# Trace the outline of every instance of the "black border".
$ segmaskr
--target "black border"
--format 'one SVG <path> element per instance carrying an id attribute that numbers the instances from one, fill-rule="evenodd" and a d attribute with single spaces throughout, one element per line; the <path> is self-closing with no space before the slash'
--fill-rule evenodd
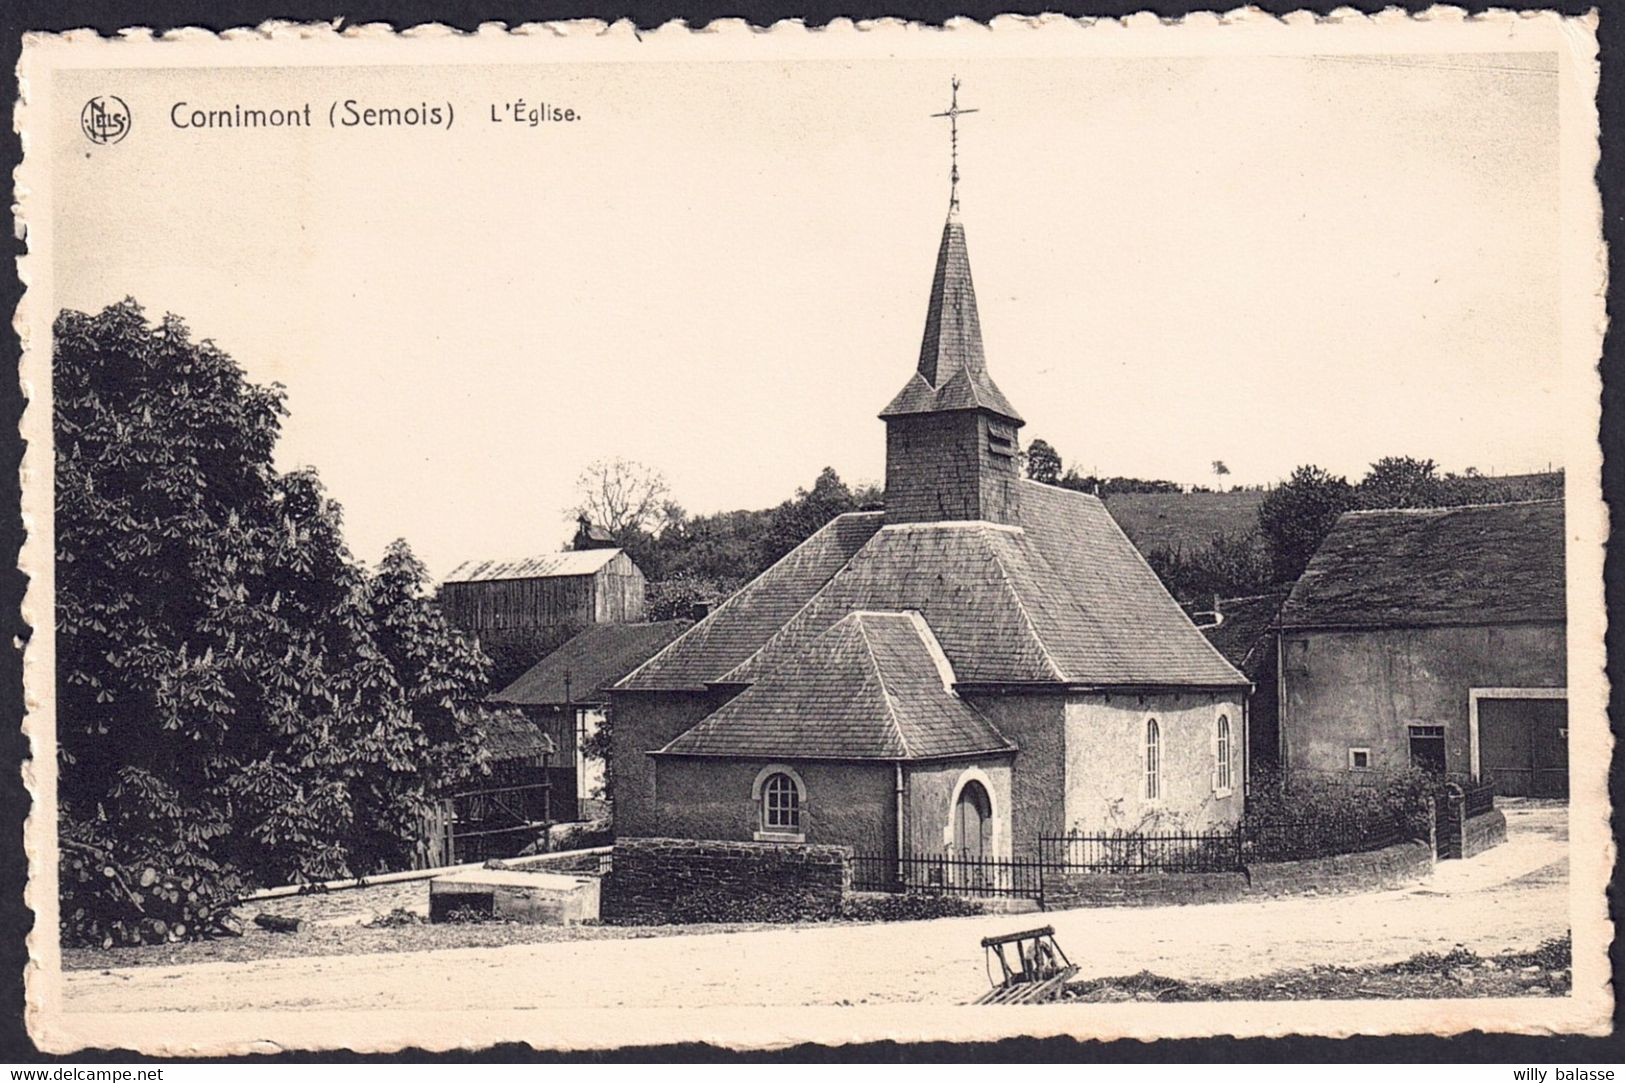
<path id="1" fill-rule="evenodd" d="M 682 18 L 694 27 L 718 18 L 745 18 L 758 25 L 798 18 L 816 27 L 837 18 L 899 17 L 936 24 L 956 15 L 985 20 L 1002 13 L 1120 16 L 1146 10 L 1165 18 L 1236 7 L 1240 0 L 1211 4 L 1145 1 L 966 0 L 957 6 L 942 0 L 801 0 L 730 3 L 725 0 L 557 0 L 523 3 L 512 0 L 364 0 L 342 7 L 320 0 L 188 0 L 172 2 L 14 0 L 0 6 L 0 69 L 4 69 L 7 121 L 0 133 L 0 162 L 10 177 L 22 154 L 10 116 L 18 91 L 16 72 L 22 32 L 90 28 L 110 36 L 123 27 L 229 29 L 276 19 L 409 26 L 432 21 L 467 30 L 488 22 L 629 18 L 644 29 Z M 1458 1063 L 1625 1063 L 1624 1006 L 1616 1002 L 1615 1036 L 1602 1039 L 1472 1034 L 1445 1039 L 1426 1036 L 1082 1042 L 1071 1039 L 1009 1039 L 997 1042 L 900 1044 L 889 1042 L 833 1047 L 803 1045 L 770 1053 L 740 1053 L 696 1043 L 567 1056 L 508 1043 L 475 1053 L 428 1054 L 413 1050 L 391 1055 L 288 1053 L 242 1059 L 287 1063 L 436 1061 L 447 1064 L 582 1061 L 605 1063 L 691 1062 L 934 1063 L 1013 1061 L 1108 1063 L 1273 1062 Z M 20 641 L 29 634 L 19 612 L 25 579 L 15 566 L 22 535 L 20 481 L 22 392 L 15 381 L 0 381 L 0 553 L 4 652 L 0 651 L 0 697 L 7 722 L 0 734 L 0 947 L 6 981 L 0 991 L 0 1062 L 104 1063 L 160 1060 L 114 1049 L 58 1058 L 39 1053 L 24 1029 L 22 972 L 32 915 L 21 902 L 27 867 L 20 840 L 29 801 L 17 769 L 27 749 L 15 724 L 22 716 Z M 1580 14 L 1599 5 L 1601 161 L 1598 169 L 1609 254 L 1608 314 L 1617 310 L 1617 285 L 1625 273 L 1625 213 L 1618 122 L 1625 109 L 1625 94 L 1616 65 L 1625 41 L 1625 12 L 1612 0 L 1489 4 L 1454 0 L 1473 14 L 1493 8 Z M 1625 384 L 1620 331 L 1613 327 L 1605 338 L 1603 362 L 1603 486 L 1611 515 L 1620 516 L 1621 475 L 1625 470 Z M 1253 5 L 1271 14 L 1351 8 L 1368 14 L 1396 6 L 1415 13 L 1431 5 L 1407 0 L 1401 3 L 1255 0 Z M 12 315 L 22 293 L 13 261 L 24 252 L 8 200 L 6 239 L 10 267 L 0 277 L 0 310 Z M 1610 721 L 1617 740 L 1625 734 L 1619 722 L 1625 701 L 1620 675 L 1621 632 L 1611 621 L 1606 640 L 1611 680 Z M 1622 545 L 1611 536 L 1605 566 L 1607 609 L 1615 614 L 1625 596 Z M 1617 755 L 1609 778 L 1618 839 L 1625 773 Z M 9 319 L 0 330 L 0 348 L 16 363 L 21 345 Z M 1625 878 L 1616 864 L 1608 898 L 1616 924 Z M 1610 952 L 1617 986 L 1623 954 L 1617 941 Z"/>

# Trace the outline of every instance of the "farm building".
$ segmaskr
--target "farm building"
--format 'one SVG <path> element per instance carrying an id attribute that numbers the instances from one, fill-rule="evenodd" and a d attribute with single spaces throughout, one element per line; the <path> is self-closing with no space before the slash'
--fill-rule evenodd
<path id="1" fill-rule="evenodd" d="M 1248 681 L 1213 648 L 1174 601 L 1097 497 L 1021 479 L 1017 431 L 1024 423 L 987 371 L 963 225 L 952 210 L 940 240 L 917 367 L 881 417 L 886 427 L 886 510 L 839 515 L 613 688 L 616 835 L 843 844 L 883 858 L 935 855 L 1002 856 L 1035 850 L 1040 834 L 1154 824 L 1202 827 L 1234 823 L 1242 811 L 1241 708 Z"/>
<path id="2" fill-rule="evenodd" d="M 604 810 L 602 758 L 588 755 L 586 745 L 603 723 L 610 687 L 692 625 L 692 621 L 678 619 L 658 622 L 595 624 L 578 633 L 490 698 L 493 703 L 516 706 L 551 739 L 557 750 L 550 773 L 555 818 L 593 819 Z"/>
<path id="3" fill-rule="evenodd" d="M 447 617 L 455 626 L 474 636 L 497 665 L 496 684 L 506 683 L 580 631 L 594 624 L 642 621 L 645 613 L 645 576 L 623 549 L 612 546 L 578 549 L 511 561 L 471 561 L 457 567 L 442 584 L 438 598 Z"/>
<path id="4" fill-rule="evenodd" d="M 1563 504 L 1559 499 L 1472 507 L 1348 512 L 1340 518 L 1293 588 L 1279 615 L 1280 741 L 1286 770 L 1358 773 L 1415 765 L 1450 776 L 1477 778 L 1488 771 L 1501 795 L 1567 796 L 1566 614 Z"/>
<path id="5" fill-rule="evenodd" d="M 559 750 L 548 734 L 513 709 L 475 707 L 467 709 L 473 725 L 479 730 L 485 757 L 484 771 L 461 786 L 456 793 L 439 801 L 426 821 L 424 838 L 419 848 L 417 867 L 435 867 L 516 855 L 540 836 L 548 824 L 558 818 L 551 789 L 552 767 Z"/>

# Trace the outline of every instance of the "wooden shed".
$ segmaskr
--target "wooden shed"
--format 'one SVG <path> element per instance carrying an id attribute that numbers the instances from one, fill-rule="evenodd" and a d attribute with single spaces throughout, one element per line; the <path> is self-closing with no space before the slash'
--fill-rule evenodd
<path id="1" fill-rule="evenodd" d="M 611 547 L 554 553 L 513 561 L 468 561 L 454 570 L 440 587 L 440 603 L 450 622 L 476 637 L 498 667 L 494 683 L 500 687 L 580 631 L 594 624 L 642 621 L 645 611 L 645 576 L 623 549 Z"/>

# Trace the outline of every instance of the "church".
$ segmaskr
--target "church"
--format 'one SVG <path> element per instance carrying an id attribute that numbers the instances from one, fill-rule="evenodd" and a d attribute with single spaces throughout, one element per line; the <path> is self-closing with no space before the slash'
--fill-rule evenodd
<path id="1" fill-rule="evenodd" d="M 886 462 L 884 510 L 839 515 L 612 688 L 614 817 L 616 836 L 846 845 L 862 854 L 894 857 L 1033 855 L 1041 835 L 1123 829 L 1204 830 L 1239 821 L 1244 798 L 1247 681 L 1196 628 L 1096 497 L 1023 479 L 1018 434 L 1024 419 L 991 379 L 984 352 L 964 226 L 954 197 L 940 238 L 917 366 L 884 411 Z"/>

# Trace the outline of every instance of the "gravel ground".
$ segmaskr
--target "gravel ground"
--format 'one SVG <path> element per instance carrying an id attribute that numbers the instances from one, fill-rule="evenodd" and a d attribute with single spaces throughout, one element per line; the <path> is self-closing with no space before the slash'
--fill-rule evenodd
<path id="1" fill-rule="evenodd" d="M 104 973 L 127 967 L 171 967 L 205 963 L 240 963 L 282 958 L 427 952 L 461 948 L 490 948 L 574 941 L 637 939 L 759 931 L 769 926 L 753 924 L 624 927 L 612 926 L 547 926 L 490 922 L 484 923 L 430 925 L 420 924 L 373 928 L 358 924 L 308 926 L 293 934 L 279 934 L 253 929 L 240 938 L 103 950 L 69 949 L 63 952 L 63 970 L 100 970 Z"/>
<path id="2" fill-rule="evenodd" d="M 897 923 L 682 929 L 584 929 L 521 933 L 537 940 L 449 950 L 401 950 L 402 929 L 381 930 L 390 948 L 341 958 L 266 958 L 248 963 L 152 966 L 115 970 L 109 953 L 96 953 L 64 978 L 65 1003 L 70 1012 L 409 1011 L 456 1011 L 478 1003 L 496 1009 L 559 1011 L 630 1005 L 677 1009 L 859 1004 L 964 1004 L 987 988 L 979 938 L 1049 923 L 1084 979 L 1148 971 L 1184 982 L 1224 983 L 1322 967 L 1378 967 L 1402 962 L 1422 951 L 1446 955 L 1459 945 L 1481 957 L 1534 949 L 1568 932 L 1566 810 L 1561 807 L 1508 808 L 1510 842 L 1471 861 L 1444 863 L 1431 879 L 1408 889 L 1331 897 L 1270 899 L 1198 906 L 1075 910 L 1036 915 L 992 915 Z M 480 937 L 489 926 L 436 926 L 423 935 Z"/>
<path id="3" fill-rule="evenodd" d="M 1222 982 L 1186 982 L 1146 972 L 1124 977 L 1099 978 L 1070 983 L 1061 999 L 1090 1003 L 1137 1001 L 1181 1002 L 1186 1001 L 1243 1000 L 1449 999 L 1483 997 L 1564 997 L 1572 991 L 1570 942 L 1564 938 L 1551 940 L 1532 952 L 1502 953 L 1488 959 L 1461 947 L 1446 953 L 1422 952 L 1398 963 L 1367 967 L 1321 966 Z"/>

